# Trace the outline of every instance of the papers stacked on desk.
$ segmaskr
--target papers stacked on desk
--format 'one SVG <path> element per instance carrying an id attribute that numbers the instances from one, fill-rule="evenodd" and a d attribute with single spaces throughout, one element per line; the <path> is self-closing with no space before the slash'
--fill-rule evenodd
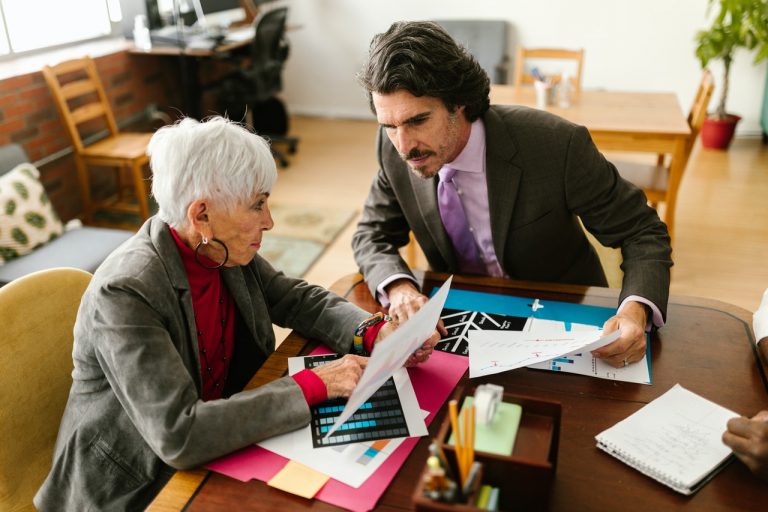
<path id="1" fill-rule="evenodd" d="M 619 335 L 618 331 L 604 335 L 601 329 L 594 326 L 571 323 L 568 331 L 562 321 L 537 319 L 529 317 L 522 331 L 473 330 L 468 333 L 468 342 L 470 378 L 480 377 L 511 370 L 525 366 L 529 368 L 579 374 L 612 380 L 651 384 L 650 370 L 646 354 L 642 360 L 622 368 L 616 368 L 591 355 L 591 351 L 615 341 Z"/>
<path id="2" fill-rule="evenodd" d="M 421 410 L 408 374 L 402 364 L 433 334 L 453 279 L 449 277 L 436 294 L 419 310 L 383 341 L 377 344 L 359 381 L 343 408 L 336 406 L 327 412 L 328 407 L 319 407 L 322 411 L 313 410 L 313 421 L 305 428 L 263 441 L 259 445 L 273 452 L 305 465 L 353 487 L 360 487 L 406 437 L 420 437 L 428 434 L 424 419 L 429 413 Z M 399 402 L 397 412 L 393 406 L 382 407 L 382 414 L 372 415 L 378 407 L 371 398 L 392 378 L 397 395 L 391 402 Z M 293 374 L 307 367 L 303 358 L 289 358 L 289 374 Z M 341 442 L 331 442 L 330 437 L 338 430 L 341 434 Z M 391 428 L 395 412 L 397 416 L 398 428 Z M 328 447 L 315 448 L 316 441 L 321 434 L 320 444 Z M 345 429 L 350 423 L 354 424 L 352 429 Z M 362 438 L 359 433 L 371 435 Z"/>
<path id="3" fill-rule="evenodd" d="M 313 423 L 304 428 L 262 441 L 259 446 L 297 462 L 355 488 L 360 487 L 382 464 L 387 458 L 405 440 L 405 436 L 393 439 L 377 439 L 369 441 L 362 441 L 320 448 L 313 448 Z M 408 421 L 410 436 L 423 436 L 429 434 L 423 421 L 427 413 L 420 410 L 416 396 L 405 368 L 401 367 L 393 376 L 398 393 L 401 406 Z M 289 374 L 293 374 L 305 368 L 304 357 L 289 358 Z"/>
<path id="4" fill-rule="evenodd" d="M 210 50 L 216 45 L 215 40 L 211 38 L 200 27 L 186 27 L 166 26 L 161 28 L 150 31 L 150 38 L 153 45 L 160 46 Z"/>

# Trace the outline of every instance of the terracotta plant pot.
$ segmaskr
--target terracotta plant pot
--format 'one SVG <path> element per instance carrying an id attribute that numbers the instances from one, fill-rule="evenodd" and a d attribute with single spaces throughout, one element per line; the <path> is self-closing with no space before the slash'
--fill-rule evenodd
<path id="1" fill-rule="evenodd" d="M 703 147 L 711 149 L 727 149 L 732 141 L 735 132 L 736 124 L 741 120 L 740 116 L 729 114 L 724 119 L 720 119 L 712 117 L 706 118 L 703 123 L 701 130 L 701 138 Z"/>

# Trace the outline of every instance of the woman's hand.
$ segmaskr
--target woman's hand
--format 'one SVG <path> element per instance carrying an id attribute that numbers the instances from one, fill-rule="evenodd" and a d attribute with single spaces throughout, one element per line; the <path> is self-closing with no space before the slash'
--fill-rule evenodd
<path id="1" fill-rule="evenodd" d="M 368 358 L 351 354 L 347 354 L 341 358 L 334 361 L 312 369 L 324 383 L 326 387 L 328 399 L 343 397 L 349 397 L 357 384 L 368 362 Z"/>

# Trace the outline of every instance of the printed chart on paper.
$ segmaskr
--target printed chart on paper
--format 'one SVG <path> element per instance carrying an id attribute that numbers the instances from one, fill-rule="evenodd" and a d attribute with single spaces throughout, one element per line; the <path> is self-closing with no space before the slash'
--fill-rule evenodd
<path id="1" fill-rule="evenodd" d="M 469 333 L 473 331 L 520 331 L 537 328 L 546 325 L 550 330 L 556 326 L 563 332 L 581 331 L 600 328 L 606 320 L 615 314 L 614 308 L 522 297 L 501 295 L 465 290 L 451 289 L 441 314 L 442 319 L 448 333 L 436 346 L 436 350 L 467 356 Z M 650 343 L 644 360 L 624 368 L 617 369 L 593 357 L 588 353 L 576 353 L 529 366 L 530 368 L 569 373 L 574 373 L 612 380 L 651 384 Z"/>
<path id="2" fill-rule="evenodd" d="M 311 407 L 312 418 L 311 423 L 312 441 L 315 448 L 359 442 L 390 439 L 410 436 L 405 416 L 393 378 L 389 378 L 341 427 L 326 439 L 324 437 L 343 410 L 347 399 L 337 399 L 325 401 L 321 404 Z M 313 356 L 304 358 L 305 368 L 310 369 L 340 358 L 338 353 L 329 355 Z M 382 450 L 386 443 L 370 449 L 369 458 Z"/>

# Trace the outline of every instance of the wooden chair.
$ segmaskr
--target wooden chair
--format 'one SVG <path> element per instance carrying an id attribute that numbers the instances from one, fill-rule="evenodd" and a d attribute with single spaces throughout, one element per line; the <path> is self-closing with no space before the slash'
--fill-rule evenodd
<path id="1" fill-rule="evenodd" d="M 53 452 L 59 426 L 71 386 L 73 329 L 81 298 L 92 277 L 90 273 L 75 268 L 56 268 L 36 272 L 17 279 L 0 289 L 0 323 L 3 329 L 0 346 L 6 364 L 0 376 L 0 437 L 4 440 L 0 445 L 0 510 L 17 511 L 35 511 L 31 500 L 50 470 Z"/>
<path id="2" fill-rule="evenodd" d="M 570 74 L 571 84 L 574 93 L 577 94 L 581 91 L 581 81 L 584 53 L 583 49 L 574 50 L 550 48 L 530 48 L 518 47 L 515 63 L 514 80 L 514 86 L 531 85 L 536 80 L 525 65 L 527 59 L 547 59 L 565 61 L 575 61 L 576 65 L 576 72 Z M 562 72 L 558 75 L 562 76 Z"/>
<path id="3" fill-rule="evenodd" d="M 120 133 L 93 60 L 89 57 L 62 62 L 54 66 L 45 66 L 42 71 L 72 142 L 79 180 L 85 220 L 90 221 L 94 210 L 102 209 L 139 214 L 142 220 L 149 218 L 149 205 L 143 170 L 149 160 L 145 150 L 152 133 Z M 115 168 L 118 187 L 118 196 L 95 202 L 91 195 L 89 167 Z M 87 145 L 86 139 L 101 134 L 105 129 L 109 135 Z M 129 169 L 132 183 L 124 183 L 123 169 Z M 135 202 L 124 193 L 132 188 Z"/>
<path id="4" fill-rule="evenodd" d="M 655 164 L 638 162 L 612 160 L 620 175 L 644 191 L 650 205 L 657 209 L 659 203 L 665 203 L 665 207 L 663 219 L 666 223 L 671 238 L 673 234 L 676 199 L 682 178 L 682 172 L 675 176 L 670 176 L 671 157 L 660 153 Z M 679 168 L 684 171 L 706 115 L 708 105 L 714 89 L 713 77 L 710 71 L 704 70 L 687 119 L 691 132 L 686 142 L 683 161 Z"/>

